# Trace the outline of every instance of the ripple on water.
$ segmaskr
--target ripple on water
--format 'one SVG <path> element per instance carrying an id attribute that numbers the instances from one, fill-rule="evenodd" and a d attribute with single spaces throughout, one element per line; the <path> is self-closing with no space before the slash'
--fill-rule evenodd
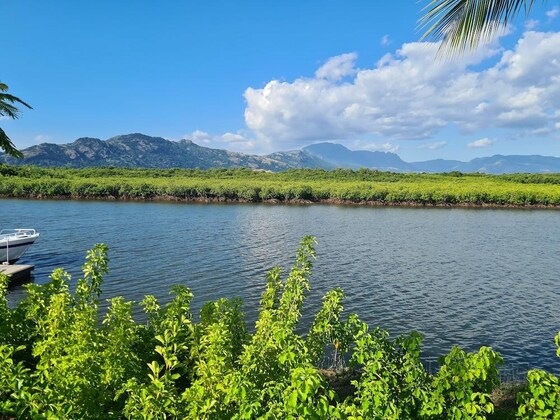
<path id="1" fill-rule="evenodd" d="M 251 324 L 255 320 L 267 270 L 277 265 L 289 270 L 300 238 L 310 233 L 318 238 L 318 258 L 311 281 L 312 290 L 304 311 L 303 326 L 308 327 L 313 314 L 320 308 L 322 295 L 334 287 L 342 287 L 347 295 L 345 308 L 373 326 L 378 325 L 396 335 L 414 329 L 424 333 L 424 355 L 435 358 L 457 344 L 471 351 L 487 344 L 501 351 L 509 364 L 523 364 L 560 371 L 559 359 L 555 357 L 554 336 L 560 328 L 560 289 L 558 285 L 560 233 L 559 211 L 375 208 L 324 206 L 297 206 L 92 202 L 2 200 L 2 227 L 24 226 L 38 229 L 42 235 L 21 262 L 36 264 L 35 280 L 43 283 L 54 268 L 63 267 L 78 279 L 85 252 L 95 243 L 104 242 L 110 247 L 110 273 L 105 280 L 103 297 L 121 295 L 138 302 L 149 293 L 167 302 L 170 285 L 178 283 L 189 287 L 194 291 L 193 311 L 198 311 L 204 302 L 222 297 L 242 296 Z M 14 288 L 9 297 L 13 303 L 23 296 L 22 288 Z"/>

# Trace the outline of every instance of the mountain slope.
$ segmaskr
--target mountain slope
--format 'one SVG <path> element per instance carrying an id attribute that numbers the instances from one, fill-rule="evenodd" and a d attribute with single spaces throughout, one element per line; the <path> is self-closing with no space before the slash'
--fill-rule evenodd
<path id="1" fill-rule="evenodd" d="M 418 172 L 441 172 L 462 171 L 462 165 L 468 164 L 466 162 L 451 160 L 440 159 L 431 160 L 422 162 L 414 162 L 410 164 L 413 171 Z"/>
<path id="2" fill-rule="evenodd" d="M 397 154 L 386 152 L 352 151 L 339 144 L 329 143 L 318 143 L 304 148 L 303 150 L 319 159 L 323 159 L 335 167 L 342 167 L 355 169 L 366 168 L 397 172 L 445 172 L 458 171 L 466 173 L 477 172 L 494 174 L 511 173 L 560 173 L 560 158 L 547 156 L 533 155 L 496 155 L 488 157 L 476 158 L 466 162 L 454 160 L 437 159 L 421 162 L 405 162 Z"/>
<path id="3" fill-rule="evenodd" d="M 339 144 L 329 143 L 320 143 L 308 146 L 303 149 L 306 152 L 329 163 L 335 167 L 342 167 L 355 169 L 364 168 L 370 168 L 387 171 L 395 171 L 400 172 L 414 170 L 408 163 L 403 161 L 398 155 L 388 152 L 352 151 Z"/>
<path id="4" fill-rule="evenodd" d="M 126 135 L 117 136 L 104 141 L 93 138 L 81 138 L 72 143 L 60 145 L 47 143 L 38 145 L 23 150 L 25 158 L 21 161 L 5 156 L 0 157 L 0 161 L 18 164 L 26 164 L 44 166 L 82 167 L 103 166 L 126 167 L 165 168 L 177 167 L 206 169 L 216 167 L 246 167 L 277 171 L 288 169 L 289 165 L 282 161 L 265 156 L 250 155 L 223 150 L 206 148 L 198 145 L 189 140 L 182 140 L 178 142 L 171 141 L 158 137 L 152 137 L 137 133 Z"/>
<path id="5" fill-rule="evenodd" d="M 296 151 L 276 152 L 266 156 L 272 159 L 283 162 L 290 168 L 313 168 L 326 169 L 328 170 L 337 168 L 337 166 L 328 162 L 309 153 L 304 150 L 294 150 Z"/>
<path id="6" fill-rule="evenodd" d="M 302 168 L 320 168 L 324 169 L 345 168 L 357 169 L 366 168 L 396 172 L 480 172 L 497 174 L 504 173 L 543 173 L 560 172 L 560 158 L 536 155 L 528 156 L 513 155 L 509 156 L 499 155 L 474 159 L 468 162 L 439 159 L 422 162 L 405 162 L 397 154 L 386 152 L 352 151 L 339 144 L 329 143 L 319 143 L 308 146 L 301 150 L 274 153 L 264 156 L 244 154 L 200 146 L 189 140 L 182 140 L 177 142 L 136 133 L 113 137 L 105 141 L 94 138 L 81 138 L 69 144 L 53 144 L 45 143 L 22 150 L 26 158 L 19 160 L 0 154 L 0 163 L 21 164 L 44 166 L 72 167 L 76 168 L 102 166 L 160 168 L 198 168 L 202 169 L 240 167 L 274 171 Z"/>
<path id="7" fill-rule="evenodd" d="M 536 155 L 495 155 L 490 157 L 478 158 L 472 160 L 463 166 L 462 172 L 480 172 L 497 174 L 504 173 L 545 173 L 560 172 L 560 158 Z"/>

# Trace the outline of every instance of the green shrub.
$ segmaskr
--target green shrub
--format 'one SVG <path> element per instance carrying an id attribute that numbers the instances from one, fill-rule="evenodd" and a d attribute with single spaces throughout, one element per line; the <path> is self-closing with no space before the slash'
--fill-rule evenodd
<path id="1" fill-rule="evenodd" d="M 13 309 L 6 304 L 7 276 L 0 277 L 0 415 L 19 418 L 73 418 L 96 419 L 142 418 L 243 419 L 264 418 L 339 419 L 484 419 L 495 410 L 489 393 L 499 384 L 498 368 L 502 361 L 501 356 L 485 346 L 476 353 L 467 353 L 457 347 L 441 360 L 440 370 L 434 375 L 427 373 L 421 361 L 422 336 L 416 332 L 390 340 L 388 332 L 377 327 L 372 329 L 355 315 L 343 316 L 344 293 L 338 289 L 327 292 L 307 334 L 301 334 L 300 320 L 315 256 L 314 237 L 304 237 L 293 266 L 286 276 L 279 267 L 272 269 L 267 275 L 258 318 L 253 333 L 248 332 L 240 299 L 221 299 L 203 305 L 199 322 L 194 322 L 190 307 L 193 294 L 184 286 L 173 286 L 171 299 L 164 307 L 152 296 L 147 296 L 140 304 L 146 316 L 141 323 L 132 318 L 134 304 L 119 297 L 111 299 L 105 315 L 100 315 L 99 302 L 103 278 L 108 269 L 107 247 L 98 244 L 88 253 L 82 276 L 71 293 L 71 277 L 61 269 L 55 270 L 46 284 L 27 284 L 27 296 Z M 520 396 L 519 418 L 555 418 L 559 410 L 559 379 L 541 370 L 529 373 L 527 392 Z M 345 371 L 347 362 L 352 370 L 354 391 L 341 401 L 319 367 Z M 560 333 L 556 339 L 560 352 Z"/>

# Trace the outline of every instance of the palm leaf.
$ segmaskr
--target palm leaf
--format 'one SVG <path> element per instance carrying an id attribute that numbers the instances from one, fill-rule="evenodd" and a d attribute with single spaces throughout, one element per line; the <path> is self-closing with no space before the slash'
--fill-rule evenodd
<path id="1" fill-rule="evenodd" d="M 425 13 L 418 23 L 419 28 L 426 29 L 421 39 L 431 38 L 443 41 L 439 50 L 452 54 L 464 52 L 467 48 L 474 49 L 481 43 L 489 41 L 503 28 L 515 18 L 522 8 L 527 16 L 534 4 L 535 0 L 431 0 L 423 9 Z"/>
<path id="2" fill-rule="evenodd" d="M 23 153 L 16 149 L 15 145 L 12 142 L 3 129 L 0 128 L 0 149 L 4 150 L 6 154 L 17 158 L 22 158 L 24 157 Z"/>
<path id="3" fill-rule="evenodd" d="M 7 85 L 1 82 L 0 83 L 0 116 L 7 116 L 14 119 L 18 118 L 19 110 L 14 104 L 20 104 L 32 110 L 31 106 L 16 96 L 6 93 L 9 89 Z M 24 156 L 15 146 L 5 132 L 0 127 L 0 149 L 4 150 L 5 153 L 16 158 L 23 158 Z"/>
<path id="4" fill-rule="evenodd" d="M 25 106 L 30 109 L 33 108 L 28 104 L 19 98 L 13 95 L 5 93 L 0 93 L 0 115 L 5 116 L 12 118 L 18 118 L 19 111 L 17 107 L 12 104 L 21 104 Z"/>

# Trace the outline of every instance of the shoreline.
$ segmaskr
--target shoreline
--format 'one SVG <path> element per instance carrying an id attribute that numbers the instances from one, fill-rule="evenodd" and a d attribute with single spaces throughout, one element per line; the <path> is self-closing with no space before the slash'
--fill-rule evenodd
<path id="1" fill-rule="evenodd" d="M 58 195 L 28 194 L 23 196 L 7 195 L 0 195 L 0 199 L 54 200 L 61 201 L 111 201 L 134 202 L 171 202 L 189 204 L 256 204 L 279 205 L 327 205 L 357 207 L 390 207 L 413 208 L 449 208 L 478 209 L 495 209 L 560 210 L 560 205 L 550 204 L 529 204 L 493 203 L 481 202 L 477 203 L 467 202 L 458 202 L 454 203 L 446 202 L 395 201 L 369 200 L 357 201 L 331 198 L 314 200 L 306 199 L 271 199 L 253 200 L 241 198 L 215 197 L 182 197 L 163 195 L 149 197 L 111 196 L 84 196 L 78 197 Z"/>

